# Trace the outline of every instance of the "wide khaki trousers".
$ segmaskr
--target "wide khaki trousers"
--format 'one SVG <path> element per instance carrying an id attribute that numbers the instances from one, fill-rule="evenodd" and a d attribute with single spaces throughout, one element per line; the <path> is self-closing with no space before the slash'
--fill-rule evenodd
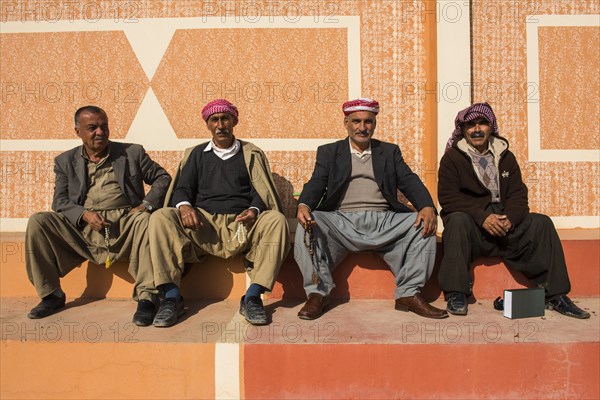
<path id="1" fill-rule="evenodd" d="M 85 260 L 98 264 L 105 264 L 108 253 L 105 243 L 104 232 L 93 231 L 87 224 L 83 229 L 73 226 L 62 214 L 53 212 L 40 212 L 31 216 L 28 222 L 25 237 L 25 257 L 27 274 L 40 297 L 45 297 L 60 287 L 60 279 Z M 112 210 L 113 215 L 109 220 L 114 221 L 110 228 L 110 254 L 113 261 L 129 261 L 128 271 L 135 280 L 133 295 L 134 300 L 145 299 L 150 300 L 158 293 L 154 285 L 149 242 L 147 233 L 150 216 L 148 212 L 137 212 L 127 215 L 125 211 Z M 121 215 L 115 216 L 115 211 Z"/>
<path id="2" fill-rule="evenodd" d="M 281 265 L 289 249 L 289 230 L 286 218 L 282 213 L 272 210 L 262 212 L 249 230 L 244 229 L 241 224 L 235 221 L 236 214 L 211 214 L 198 207 L 203 225 L 199 230 L 184 228 L 179 211 L 175 208 L 163 208 L 153 214 L 150 222 L 149 233 L 152 261 L 155 268 L 154 279 L 157 286 L 168 283 L 173 283 L 180 286 L 185 264 L 200 262 L 206 254 L 226 259 L 241 253 L 253 266 L 246 268 L 252 282 L 271 290 L 274 284 Z"/>

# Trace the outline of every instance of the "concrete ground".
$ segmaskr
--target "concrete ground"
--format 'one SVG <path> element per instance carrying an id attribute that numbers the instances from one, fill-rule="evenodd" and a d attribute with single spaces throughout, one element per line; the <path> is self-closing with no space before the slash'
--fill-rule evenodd
<path id="1" fill-rule="evenodd" d="M 137 303 L 123 299 L 69 299 L 65 310 L 44 319 L 30 320 L 25 315 L 39 300 L 32 298 L 1 298 L 0 317 L 2 341 L 81 342 L 123 342 L 127 343 L 150 342 L 228 343 L 323 344 L 402 344 L 454 344 L 519 343 L 565 343 L 600 342 L 600 298 L 574 299 L 578 305 L 592 314 L 589 320 L 576 320 L 546 309 L 544 317 L 511 320 L 503 317 L 502 312 L 494 310 L 491 300 L 481 300 L 469 305 L 469 314 L 463 317 L 455 316 L 440 320 L 426 319 L 413 314 L 394 310 L 392 300 L 354 300 L 334 303 L 321 318 L 310 321 L 298 319 L 297 314 L 304 302 L 296 301 L 266 300 L 265 305 L 273 320 L 271 324 L 259 327 L 248 324 L 238 311 L 239 302 L 231 300 L 210 302 L 197 300 L 186 301 L 185 313 L 175 326 L 168 328 L 138 327 L 130 322 Z M 438 307 L 446 307 L 443 299 L 432 303 Z"/>

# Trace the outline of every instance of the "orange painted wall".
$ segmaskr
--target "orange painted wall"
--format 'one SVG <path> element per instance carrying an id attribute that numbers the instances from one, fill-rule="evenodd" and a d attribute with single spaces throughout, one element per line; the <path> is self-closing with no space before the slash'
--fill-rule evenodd
<path id="1" fill-rule="evenodd" d="M 159 0 L 118 2 L 92 1 L 79 3 L 10 1 L 2 2 L 0 17 L 4 23 L 33 24 L 38 33 L 1 33 L 0 38 L 0 79 L 2 83 L 2 117 L 0 124 L 1 140 L 46 139 L 74 139 L 72 116 L 77 107 L 93 102 L 106 109 L 110 120 L 112 138 L 125 138 L 150 90 L 155 95 L 177 138 L 198 139 L 198 144 L 209 137 L 200 114 L 201 107 L 212 98 L 227 97 L 240 108 L 240 122 L 235 131 L 237 137 L 251 139 L 330 139 L 343 138 L 341 103 L 349 98 L 349 80 L 361 80 L 360 94 L 379 100 L 382 108 L 376 134 L 378 138 L 400 144 L 406 160 L 431 188 L 435 188 L 435 161 L 432 117 L 435 113 L 435 103 L 413 91 L 435 80 L 434 20 L 423 16 L 424 7 L 432 7 L 431 1 L 354 0 L 315 2 L 311 0 L 234 2 L 228 1 L 174 1 Z M 23 151 L 2 152 L 0 218 L 27 218 L 36 211 L 49 209 L 53 187 L 52 159 L 60 151 Z M 194 28 L 176 30 L 159 60 L 155 73 L 149 78 L 140 61 L 153 52 L 132 43 L 127 29 L 150 18 L 217 18 L 212 26 L 199 22 Z M 288 216 L 293 216 L 296 203 L 292 193 L 300 191 L 313 170 L 315 151 L 311 149 L 306 151 L 267 151 Z M 151 151 L 150 153 L 173 173 L 182 151 Z M 348 29 L 336 26 L 337 19 L 356 15 L 360 41 L 349 43 Z M 81 24 L 87 31 L 42 33 L 55 21 Z M 349 74 L 349 52 L 360 51 L 360 65 L 355 75 Z M 93 31 L 99 22 L 113 21 L 114 31 Z M 297 22 L 298 16 L 307 17 L 315 27 L 303 28 Z M 144 134 L 159 139 L 164 132 L 149 129 Z M 283 18 L 282 25 L 271 25 L 273 18 Z M 250 24 L 247 29 L 234 29 L 245 23 Z M 251 23 L 260 24 L 260 28 L 253 29 Z M 148 31 L 149 44 L 154 39 Z"/>

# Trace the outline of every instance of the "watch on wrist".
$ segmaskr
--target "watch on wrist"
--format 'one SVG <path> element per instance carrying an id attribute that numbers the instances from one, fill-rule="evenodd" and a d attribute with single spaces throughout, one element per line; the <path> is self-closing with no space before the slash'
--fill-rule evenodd
<path id="1" fill-rule="evenodd" d="M 155 209 L 151 203 L 145 201 L 141 204 L 143 204 L 148 212 L 152 213 Z"/>

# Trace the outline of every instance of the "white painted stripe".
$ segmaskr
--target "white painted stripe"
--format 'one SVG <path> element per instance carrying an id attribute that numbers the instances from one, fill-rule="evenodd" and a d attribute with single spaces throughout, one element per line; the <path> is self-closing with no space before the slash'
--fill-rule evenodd
<path id="1" fill-rule="evenodd" d="M 216 343 L 215 352 L 215 398 L 218 400 L 229 400 L 240 399 L 240 345 L 237 343 Z"/>
<path id="2" fill-rule="evenodd" d="M 125 30 L 124 32 L 134 51 L 149 81 L 151 81 L 170 43 L 175 32 L 175 28 L 172 26 L 170 30 L 165 29 L 155 30 Z"/>
<path id="3" fill-rule="evenodd" d="M 552 216 L 551 218 L 554 224 L 557 229 L 577 229 L 575 228 L 591 229 L 600 228 L 600 215 L 595 216 L 566 216 L 562 217 L 556 216 Z M 25 232 L 28 218 L 0 218 L 0 232 Z M 288 219 L 292 233 L 295 233 L 296 219 Z M 439 230 L 442 231 L 443 225 L 439 219 Z M 246 287 L 250 286 L 248 276 L 246 282 Z"/>
<path id="4" fill-rule="evenodd" d="M 351 99 L 362 97 L 362 71 L 361 50 L 360 27 L 360 17 L 352 17 L 357 19 L 347 24 L 348 68 L 348 98 Z"/>
<path id="5" fill-rule="evenodd" d="M 342 139 L 343 135 L 337 138 L 325 139 L 289 139 L 267 138 L 251 138 L 247 139 L 239 136 L 239 139 L 250 141 L 265 151 L 316 151 L 317 147 L 326 144 Z M 65 151 L 82 144 L 80 140 L 0 140 L 0 152 L 21 151 Z M 153 151 L 181 151 L 204 142 L 211 140 L 209 136 L 196 139 L 183 139 L 171 140 L 163 137 L 162 141 L 157 137 L 150 135 L 144 140 L 136 135 L 131 141 L 129 136 L 125 139 L 116 139 L 115 142 L 130 142 L 143 144 L 146 150 Z"/>
<path id="6" fill-rule="evenodd" d="M 0 232 L 25 232 L 28 220 L 28 218 L 0 218 Z"/>
<path id="7" fill-rule="evenodd" d="M 443 16 L 437 20 L 437 58 L 438 110 L 437 114 L 438 120 L 437 134 L 438 150 L 438 162 L 443 156 L 447 140 L 454 129 L 454 120 L 458 112 L 470 105 L 471 77 L 470 18 L 469 2 L 452 2 L 452 14 L 443 11 L 443 9 L 438 10 L 438 15 Z M 444 7 L 444 2 L 437 2 L 436 7 Z"/>
<path id="8" fill-rule="evenodd" d="M 111 19 L 94 21 L 84 20 L 48 22 L 49 21 L 9 22 L 0 23 L 2 34 L 11 33 L 106 31 L 124 31 L 147 76 L 151 79 L 176 29 L 250 29 L 265 28 L 346 29 L 348 40 L 347 48 L 348 68 L 348 92 L 350 98 L 361 97 L 361 87 L 360 16 L 338 16 L 326 18 L 316 18 L 312 16 L 305 16 L 297 18 L 285 17 L 277 17 L 261 18 L 253 23 L 249 18 L 237 20 L 234 16 L 227 18 L 209 16 L 189 18 L 157 18 L 139 19 L 132 23 Z M 210 138 L 178 139 L 151 87 L 146 94 L 130 128 L 126 136 L 122 141 L 142 144 L 148 151 L 180 151 L 208 140 Z M 78 140 L 0 140 L 0 151 L 65 151 L 80 144 Z M 338 140 L 338 138 L 324 139 L 274 139 L 248 139 L 266 151 L 314 151 L 318 146 Z M 148 40 L 148 31 L 152 37 L 161 37 L 160 45 L 155 45 L 153 40 Z M 149 48 L 147 43 L 154 43 Z"/>
<path id="9" fill-rule="evenodd" d="M 596 229 L 600 228 L 600 215 L 595 216 L 550 216 L 556 229 Z M 438 234 L 441 234 L 443 231 L 443 223 L 440 217 L 438 220 Z"/>
<path id="10" fill-rule="evenodd" d="M 552 216 L 551 218 L 554 224 L 557 229 L 571 229 L 578 228 L 591 229 L 600 227 L 600 214 L 595 216 Z"/>
<path id="11" fill-rule="evenodd" d="M 531 15 L 526 18 L 527 64 L 527 107 L 528 113 L 527 117 L 528 127 L 528 161 L 563 162 L 570 162 L 574 161 L 585 162 L 600 162 L 600 149 L 578 150 L 574 149 L 570 150 L 566 149 L 556 150 L 552 149 L 544 150 L 541 146 L 541 119 L 539 89 L 540 91 L 538 27 L 547 26 L 591 26 L 596 27 L 600 26 L 600 15 Z"/>
<path id="12" fill-rule="evenodd" d="M 551 217 L 556 229 L 557 229 L 560 237 L 565 240 L 571 239 L 576 240 L 591 239 L 596 240 L 600 234 L 600 215 L 598 216 L 583 216 L 561 217 Z M 0 232 L 4 235 L 10 235 L 15 232 L 17 239 L 21 240 L 25 230 L 28 218 L 0 218 Z M 294 244 L 294 239 L 297 223 L 295 219 L 289 219 L 291 235 L 290 243 Z M 438 217 L 438 236 L 441 236 L 443 229 L 443 221 Z M 595 230 L 591 232 L 586 232 L 584 236 L 579 236 L 578 229 Z"/>

